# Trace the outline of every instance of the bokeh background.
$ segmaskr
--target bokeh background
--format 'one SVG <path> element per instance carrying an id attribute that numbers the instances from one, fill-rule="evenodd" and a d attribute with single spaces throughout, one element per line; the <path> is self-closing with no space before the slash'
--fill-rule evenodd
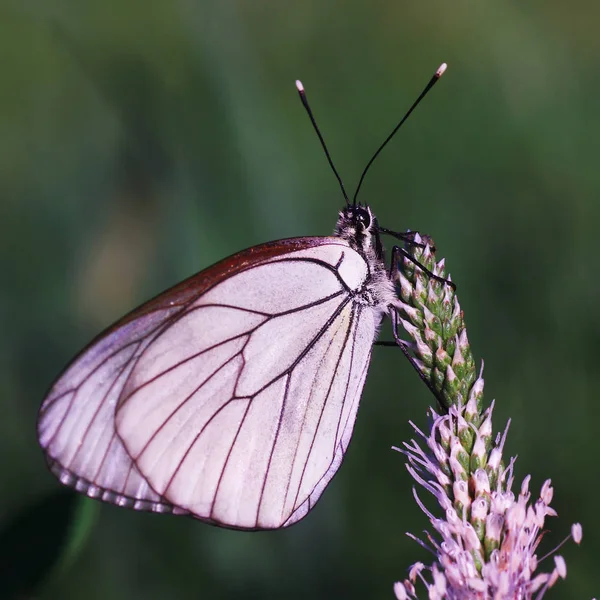
<path id="1" fill-rule="evenodd" d="M 544 547 L 552 549 L 578 520 L 585 527 L 582 547 L 565 546 L 569 577 L 548 593 L 549 598 L 589 598 L 598 593 L 598 561 L 600 557 L 598 415 L 600 340 L 598 229 L 600 222 L 600 70 L 599 5 L 591 1 L 354 1 L 85 0 L 5 1 L 0 2 L 0 415 L 0 594 L 15 598 L 391 598 L 393 581 L 404 577 L 409 564 L 430 558 L 404 532 L 419 533 L 428 524 L 414 503 L 402 456 L 390 449 L 411 437 L 409 418 L 422 426 L 431 397 L 398 351 L 376 348 L 352 443 L 342 469 L 309 517 L 287 531 L 251 534 L 221 530 L 184 518 L 134 513 L 65 493 L 47 471 L 35 437 L 36 412 L 47 387 L 69 359 L 102 328 L 152 295 L 239 249 L 281 237 L 330 234 L 343 199 L 295 91 L 294 80 L 301 77 L 329 148 L 348 188 L 353 188 L 365 163 L 443 60 L 450 65 L 447 73 L 376 162 L 361 192 L 388 229 L 417 229 L 433 236 L 457 283 L 476 357 L 485 359 L 486 399 L 496 398 L 495 430 L 512 418 L 506 456 L 518 454 L 517 479 L 531 472 L 535 494 L 546 478 L 553 478 L 558 519 L 550 520 Z"/>

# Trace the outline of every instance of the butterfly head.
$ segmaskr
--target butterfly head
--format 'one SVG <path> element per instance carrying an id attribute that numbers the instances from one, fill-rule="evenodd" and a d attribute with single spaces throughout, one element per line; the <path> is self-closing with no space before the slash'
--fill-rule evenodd
<path id="1" fill-rule="evenodd" d="M 348 242 L 351 247 L 358 251 L 365 253 L 374 251 L 379 256 L 382 252 L 379 240 L 377 220 L 375 216 L 368 205 L 356 204 L 358 205 L 347 205 L 344 209 L 340 211 L 335 230 L 335 234 Z"/>

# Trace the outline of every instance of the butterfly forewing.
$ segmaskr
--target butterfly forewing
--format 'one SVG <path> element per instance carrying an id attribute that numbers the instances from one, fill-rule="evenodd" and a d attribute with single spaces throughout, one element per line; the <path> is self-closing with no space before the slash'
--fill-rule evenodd
<path id="1" fill-rule="evenodd" d="M 139 308 L 100 336 L 68 367 L 49 393 L 39 414 L 39 436 L 49 461 L 60 480 L 94 497 L 144 510 L 188 512 L 201 519 L 236 528 L 274 528 L 293 523 L 308 512 L 338 468 L 350 437 L 378 323 L 376 312 L 352 300 L 369 273 L 365 259 L 340 238 L 328 238 L 300 238 L 258 246 L 215 265 Z"/>

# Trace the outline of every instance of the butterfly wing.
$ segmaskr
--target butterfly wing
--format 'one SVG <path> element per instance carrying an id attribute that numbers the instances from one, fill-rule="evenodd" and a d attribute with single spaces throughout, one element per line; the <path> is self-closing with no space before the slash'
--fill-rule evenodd
<path id="1" fill-rule="evenodd" d="M 364 259 L 339 238 L 299 238 L 258 246 L 222 261 L 137 309 L 95 340 L 67 369 L 52 388 L 41 408 L 38 426 L 39 438 L 54 473 L 65 483 L 93 497 L 142 510 L 185 513 L 216 524 L 243 529 L 265 529 L 290 525 L 308 513 L 339 466 L 351 435 L 379 318 L 373 310 L 352 300 L 368 274 Z"/>

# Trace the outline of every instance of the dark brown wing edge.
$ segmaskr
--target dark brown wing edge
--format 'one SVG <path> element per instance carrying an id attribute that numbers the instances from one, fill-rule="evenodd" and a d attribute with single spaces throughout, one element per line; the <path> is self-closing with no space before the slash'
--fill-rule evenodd
<path id="1" fill-rule="evenodd" d="M 172 308 L 183 308 L 222 281 L 231 276 L 286 253 L 302 250 L 327 244 L 343 243 L 339 238 L 331 237 L 301 237 L 278 240 L 251 247 L 232 255 L 189 277 L 138 306 L 95 336 L 87 345 L 70 360 L 68 364 L 55 379 L 52 385 L 61 377 L 70 365 L 100 340 L 130 322 L 136 319 L 161 309 Z M 50 392 L 51 386 L 45 396 Z"/>
<path id="2" fill-rule="evenodd" d="M 159 309 L 186 305 L 193 301 L 219 283 L 231 276 L 286 253 L 302 250 L 323 245 L 329 243 L 344 243 L 337 237 L 297 237 L 270 242 L 249 248 L 232 255 L 193 275 L 149 300 L 127 314 L 100 334 L 98 338 L 110 333 L 131 321 Z"/>

